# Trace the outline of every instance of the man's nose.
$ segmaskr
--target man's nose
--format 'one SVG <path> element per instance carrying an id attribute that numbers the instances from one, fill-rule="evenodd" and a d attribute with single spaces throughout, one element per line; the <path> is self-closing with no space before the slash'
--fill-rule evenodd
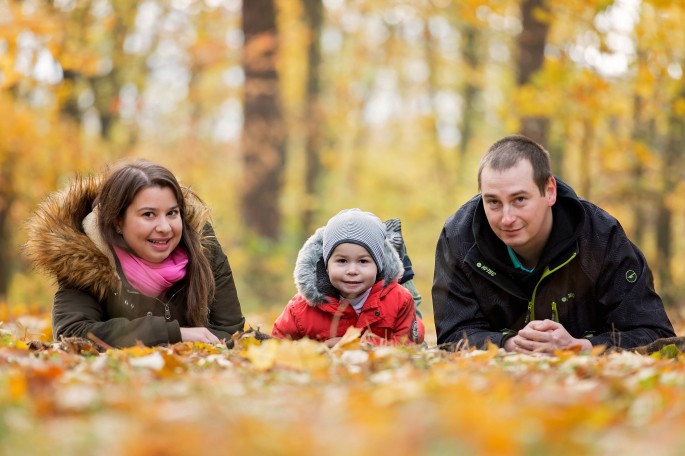
<path id="1" fill-rule="evenodd" d="M 507 205 L 503 207 L 502 212 L 502 224 L 506 225 L 510 225 L 511 224 L 516 220 L 515 209 L 514 209 L 510 206 Z"/>

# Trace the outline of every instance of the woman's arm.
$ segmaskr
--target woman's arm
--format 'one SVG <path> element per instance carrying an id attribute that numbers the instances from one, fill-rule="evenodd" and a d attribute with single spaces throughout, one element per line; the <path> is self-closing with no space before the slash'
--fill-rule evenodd
<path id="1" fill-rule="evenodd" d="M 232 272 L 228 259 L 217 240 L 210 248 L 209 254 L 216 285 L 215 296 L 209 307 L 210 312 L 208 329 L 220 339 L 229 340 L 234 333 L 244 330 L 245 319 L 242 313 Z M 209 227 L 207 229 L 211 236 L 214 236 L 213 228 Z"/>
<path id="2" fill-rule="evenodd" d="M 52 313 L 52 321 L 54 338 L 58 340 L 62 337 L 76 337 L 89 338 L 90 334 L 114 347 L 122 347 L 131 346 L 141 343 L 148 346 L 180 342 L 181 338 L 180 328 L 178 322 L 174 321 L 167 322 L 163 317 L 145 316 L 131 320 L 122 317 L 106 319 L 103 311 L 104 305 L 98 301 L 91 295 L 83 291 L 68 288 L 60 287 L 55 295 Z"/>

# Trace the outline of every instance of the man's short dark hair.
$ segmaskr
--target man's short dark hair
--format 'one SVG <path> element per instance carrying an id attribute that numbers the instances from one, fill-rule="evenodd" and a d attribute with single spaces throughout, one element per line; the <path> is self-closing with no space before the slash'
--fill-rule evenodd
<path id="1" fill-rule="evenodd" d="M 552 175 L 549 152 L 538 143 L 527 137 L 522 135 L 510 135 L 499 140 L 492 145 L 481 159 L 478 172 L 478 189 L 481 190 L 481 177 L 483 169 L 488 167 L 496 171 L 503 171 L 511 168 L 517 164 L 522 159 L 528 160 L 531 164 L 533 172 L 533 179 L 540 191 L 544 196 L 546 184 Z"/>

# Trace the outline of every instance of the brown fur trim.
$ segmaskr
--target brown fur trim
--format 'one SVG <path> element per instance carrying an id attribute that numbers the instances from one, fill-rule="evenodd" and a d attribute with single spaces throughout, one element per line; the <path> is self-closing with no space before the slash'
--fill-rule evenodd
<path id="1" fill-rule="evenodd" d="M 90 292 L 100 299 L 104 297 L 108 290 L 119 288 L 120 281 L 111 262 L 104 253 L 100 251 L 82 230 L 81 222 L 91 210 L 91 206 L 99 188 L 99 178 L 88 176 L 79 176 L 64 190 L 49 195 L 39 206 L 28 222 L 27 242 L 23 247 L 23 252 L 35 268 L 51 275 L 62 285 Z"/>
<path id="2" fill-rule="evenodd" d="M 118 275 L 110 252 L 101 250 L 85 232 L 82 226 L 83 220 L 91 211 L 92 204 L 98 193 L 101 181 L 101 176 L 78 176 L 66 189 L 50 194 L 39 206 L 27 222 L 27 241 L 23 247 L 23 253 L 30 261 L 35 269 L 42 271 L 54 277 L 61 285 L 86 291 L 101 299 L 109 292 L 120 288 L 121 281 Z M 203 228 L 209 221 L 209 209 L 191 189 L 183 188 L 186 200 L 188 225 L 193 229 L 201 233 Z M 202 242 L 204 247 L 215 240 L 203 237 Z"/>

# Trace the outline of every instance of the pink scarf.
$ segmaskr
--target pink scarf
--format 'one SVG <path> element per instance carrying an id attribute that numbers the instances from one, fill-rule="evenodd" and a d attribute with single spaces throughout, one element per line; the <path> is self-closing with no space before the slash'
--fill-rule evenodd
<path id="1" fill-rule="evenodd" d="M 188 256 L 184 248 L 178 247 L 161 263 L 152 263 L 121 249 L 114 247 L 114 250 L 121 264 L 124 273 L 130 284 L 141 293 L 147 296 L 154 297 L 158 297 L 162 295 L 176 282 L 185 277 L 188 260 Z"/>

